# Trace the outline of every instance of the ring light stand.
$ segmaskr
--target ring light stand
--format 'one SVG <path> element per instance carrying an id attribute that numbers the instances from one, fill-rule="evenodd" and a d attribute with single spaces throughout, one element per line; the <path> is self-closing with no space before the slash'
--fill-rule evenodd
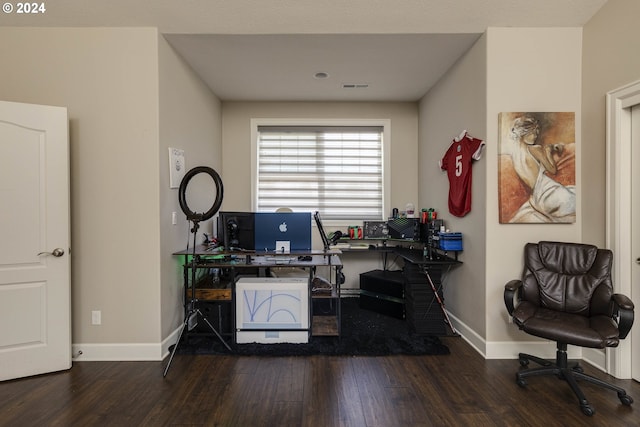
<path id="1" fill-rule="evenodd" d="M 188 220 L 192 222 L 193 244 L 191 263 L 191 299 L 188 304 L 188 311 L 176 343 L 173 348 L 168 362 L 162 376 L 166 376 L 171 365 L 173 358 L 180 343 L 185 329 L 191 330 L 197 326 L 198 322 L 198 315 L 202 319 L 229 351 L 231 351 L 230 347 L 220 334 L 198 308 L 196 294 L 196 247 L 197 233 L 200 222 L 212 218 L 218 211 L 222 203 L 223 193 L 223 187 L 221 179 L 217 172 L 210 167 L 200 166 L 192 169 L 186 173 L 181 182 L 179 189 L 179 203 Z M 216 187 L 216 197 L 211 207 L 208 211 L 202 213 L 198 213 L 191 211 L 186 202 L 186 189 L 189 182 L 194 176 L 201 173 L 207 173 L 213 180 Z"/>

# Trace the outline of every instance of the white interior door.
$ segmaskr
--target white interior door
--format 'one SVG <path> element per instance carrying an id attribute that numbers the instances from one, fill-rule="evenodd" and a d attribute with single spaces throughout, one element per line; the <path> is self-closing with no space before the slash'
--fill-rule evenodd
<path id="1" fill-rule="evenodd" d="M 5 102 L 0 102 L 0 381 L 67 369 L 71 363 L 69 188 L 69 152 L 67 112 L 66 108 Z"/>
<path id="2" fill-rule="evenodd" d="M 631 107 L 631 146 L 633 162 L 632 172 L 632 251 L 635 261 L 632 266 L 631 294 L 630 297 L 635 303 L 636 311 L 640 308 L 640 104 Z M 636 381 L 640 381 L 640 322 L 636 321 L 634 326 L 631 331 L 631 372 L 632 376 Z"/>

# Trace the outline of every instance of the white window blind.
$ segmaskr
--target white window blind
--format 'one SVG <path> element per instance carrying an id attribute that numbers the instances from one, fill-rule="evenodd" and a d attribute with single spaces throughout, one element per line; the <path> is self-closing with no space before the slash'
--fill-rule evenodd
<path id="1" fill-rule="evenodd" d="M 294 212 L 319 211 L 325 220 L 379 220 L 383 218 L 383 126 L 258 126 L 257 167 L 257 212 L 269 212 L 281 207 L 290 207 Z"/>

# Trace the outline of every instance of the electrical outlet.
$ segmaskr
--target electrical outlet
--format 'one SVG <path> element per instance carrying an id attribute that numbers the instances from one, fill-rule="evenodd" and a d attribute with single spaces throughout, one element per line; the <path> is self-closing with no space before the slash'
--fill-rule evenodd
<path id="1" fill-rule="evenodd" d="M 176 225 L 177 223 L 177 214 L 176 212 L 172 212 L 172 225 Z"/>
<path id="2" fill-rule="evenodd" d="M 101 325 L 101 311 L 99 310 L 95 310 L 91 312 L 92 316 L 92 325 Z"/>
<path id="3" fill-rule="evenodd" d="M 508 316 L 508 323 L 512 324 L 513 322 L 513 318 L 512 316 Z"/>

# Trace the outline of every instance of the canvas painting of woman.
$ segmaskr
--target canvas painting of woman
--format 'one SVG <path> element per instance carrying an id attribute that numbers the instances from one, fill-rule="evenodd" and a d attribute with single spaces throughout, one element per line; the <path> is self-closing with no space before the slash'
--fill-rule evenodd
<path id="1" fill-rule="evenodd" d="M 499 215 L 500 223 L 574 223 L 576 218 L 575 163 L 575 112 L 510 112 L 499 114 L 500 134 L 499 149 Z"/>

